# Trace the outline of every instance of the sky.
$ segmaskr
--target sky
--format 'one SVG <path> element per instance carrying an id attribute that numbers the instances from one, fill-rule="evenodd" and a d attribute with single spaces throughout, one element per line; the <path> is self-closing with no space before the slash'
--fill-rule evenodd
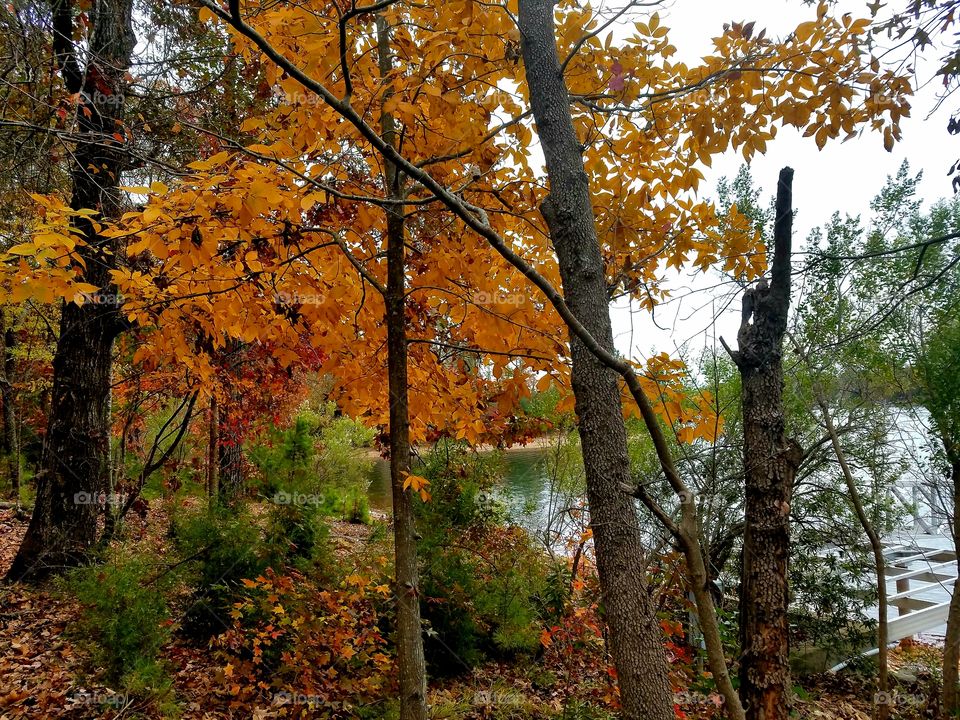
<path id="1" fill-rule="evenodd" d="M 836 211 L 853 215 L 868 214 L 870 201 L 889 175 L 895 174 L 904 159 L 909 158 L 911 169 L 925 173 L 918 192 L 927 203 L 952 193 L 947 171 L 960 152 L 960 143 L 945 132 L 950 113 L 943 109 L 931 115 L 937 99 L 937 81 L 929 82 L 934 68 L 919 63 L 918 78 L 926 83 L 915 91 L 912 116 L 902 121 L 903 140 L 889 153 L 884 150 L 880 133 L 868 133 L 842 144 L 833 140 L 820 152 L 812 140 L 789 128 L 780 131 L 765 155 L 756 157 L 751 164 L 754 180 L 766 197 L 774 194 L 779 170 L 786 165 L 794 167 L 795 245 L 803 242 L 811 229 L 824 223 Z M 724 301 L 711 302 L 711 296 L 702 289 L 716 284 L 717 278 L 703 277 L 692 280 L 685 276 L 672 283 L 676 295 L 687 295 L 691 288 L 699 291 L 658 310 L 659 329 L 646 312 L 619 305 L 612 310 L 616 345 L 621 352 L 637 358 L 649 356 L 652 351 L 674 354 L 686 342 L 691 353 L 713 346 L 721 333 L 734 348 L 739 319 L 739 298 L 727 298 L 728 310 L 720 315 L 715 329 L 709 329 L 712 317 L 723 309 Z M 798 0 L 671 0 L 661 11 L 662 22 L 671 29 L 670 39 L 678 49 L 677 57 L 689 62 L 711 51 L 711 38 L 720 33 L 724 22 L 756 20 L 756 31 L 766 27 L 768 36 L 783 37 L 801 22 L 816 18 L 816 9 Z M 704 171 L 711 194 L 720 177 L 734 178 L 743 161 L 739 153 L 729 153 Z M 856 17 L 869 17 L 865 0 L 841 0 L 835 5 L 840 12 L 850 12 Z"/>

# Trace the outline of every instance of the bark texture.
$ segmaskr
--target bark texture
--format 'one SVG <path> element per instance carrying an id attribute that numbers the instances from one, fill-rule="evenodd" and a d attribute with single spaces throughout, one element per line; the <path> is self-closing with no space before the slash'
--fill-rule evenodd
<path id="1" fill-rule="evenodd" d="M 390 468 L 393 508 L 397 613 L 397 639 L 400 682 L 400 720 L 426 720 L 428 715 L 426 699 L 426 672 L 420 610 L 419 585 L 413 491 L 403 487 L 411 468 L 411 451 L 409 431 L 408 380 L 408 350 L 406 328 L 405 274 L 406 270 L 404 209 L 402 204 L 390 204 L 386 210 L 387 278 L 385 298 L 388 368 Z M 378 39 L 379 70 L 382 78 L 387 79 L 393 66 L 389 26 L 381 15 L 376 20 Z M 402 178 L 394 163 L 384 157 L 384 182 L 387 195 L 392 200 L 403 200 Z M 386 141 L 394 148 L 397 143 L 397 129 L 391 113 L 383 112 L 381 116 L 381 131 Z M 384 103 L 391 95 L 389 88 L 384 95 Z"/>
<path id="2" fill-rule="evenodd" d="M 29 527 L 7 577 L 14 579 L 39 579 L 54 570 L 80 561 L 97 538 L 97 520 L 101 507 L 96 498 L 110 488 L 110 462 L 109 443 L 112 351 L 115 338 L 124 328 L 110 274 L 118 257 L 112 241 L 99 235 L 90 220 L 80 217 L 74 222 L 86 240 L 79 252 L 84 261 L 83 281 L 101 289 L 85 304 L 64 303 L 53 364 L 52 394 L 44 463 L 37 481 L 37 498 Z M 53 7 L 53 49 L 67 92 L 80 93 L 81 105 L 78 115 L 78 139 L 73 155 L 71 208 L 96 210 L 102 218 L 119 214 L 121 194 L 118 187 L 125 157 L 123 142 L 113 136 L 118 132 L 122 138 L 126 74 L 135 42 L 132 26 L 132 0 L 98 0 L 90 14 L 91 29 L 88 52 L 80 56 L 73 41 L 73 6 L 71 0 L 55 0 Z"/>
<path id="3" fill-rule="evenodd" d="M 644 573 L 644 547 L 633 500 L 621 490 L 631 482 L 618 376 L 601 362 L 578 338 L 571 333 L 572 377 L 602 597 L 609 630 L 610 648 L 618 676 L 623 717 L 629 719 L 669 720 L 674 714 L 662 635 Z M 569 110 L 568 95 L 557 54 L 552 0 L 520 0 L 519 13 L 523 57 L 533 113 L 544 152 L 551 189 L 542 206 L 559 262 L 565 301 L 577 319 L 607 351 L 614 351 L 604 265 L 596 232 L 588 180 Z"/>
<path id="4" fill-rule="evenodd" d="M 214 393 L 210 400 L 208 414 L 208 448 L 206 483 L 206 489 L 209 503 L 211 507 L 215 506 L 219 499 L 219 460 L 218 456 L 219 438 L 219 415 L 217 399 Z"/>
<path id="5" fill-rule="evenodd" d="M 235 432 L 227 432 L 227 439 L 221 438 L 219 444 L 219 466 L 217 472 L 217 484 L 218 498 L 229 503 L 233 502 L 242 497 L 246 489 L 245 484 L 243 458 L 243 450 L 241 440 Z"/>
<path id="6" fill-rule="evenodd" d="M 16 400 L 14 386 L 14 379 L 16 366 L 15 351 L 17 341 L 12 321 L 6 325 L 2 308 L 0 308 L 0 326 L 3 330 L 3 374 L 0 378 L 0 400 L 3 406 L 2 425 L 2 437 L 0 437 L 0 453 L 5 457 L 7 466 L 7 475 L 10 485 L 10 496 L 19 507 L 21 478 L 19 442 L 15 406 Z"/>
<path id="7" fill-rule="evenodd" d="M 742 646 L 740 677 L 740 696 L 749 720 L 787 720 L 789 715 L 788 568 L 790 504 L 793 484 L 803 452 L 797 443 L 786 436 L 784 420 L 782 352 L 790 301 L 792 226 L 792 169 L 784 168 L 780 173 L 776 203 L 772 275 L 769 287 L 764 279 L 744 294 L 742 322 L 738 335 L 739 349 L 731 354 L 741 374 L 744 435 L 745 508 L 740 623 Z"/>

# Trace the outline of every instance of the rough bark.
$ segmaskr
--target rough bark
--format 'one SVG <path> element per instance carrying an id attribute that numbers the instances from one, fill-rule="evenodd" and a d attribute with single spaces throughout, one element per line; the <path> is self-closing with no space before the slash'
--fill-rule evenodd
<path id="1" fill-rule="evenodd" d="M 739 349 L 731 354 L 741 374 L 744 427 L 745 511 L 740 621 L 741 641 L 740 695 L 748 718 L 752 720 L 786 720 L 789 715 L 788 561 L 789 543 L 789 515 L 792 487 L 803 454 L 797 442 L 786 436 L 784 418 L 782 353 L 790 300 L 790 258 L 792 239 L 792 169 L 784 168 L 780 173 L 776 203 L 773 264 L 770 286 L 763 280 L 744 294 L 742 323 L 738 335 Z"/>
<path id="2" fill-rule="evenodd" d="M 609 632 L 611 654 L 617 671 L 623 718 L 667 720 L 675 715 L 661 633 L 644 573 L 644 547 L 633 500 L 621 490 L 631 480 L 617 374 L 607 367 L 571 332 L 572 379 L 601 590 Z M 559 262 L 565 302 L 577 319 L 609 353 L 614 350 L 603 261 L 595 227 L 588 180 L 570 114 L 567 93 L 556 48 L 552 0 L 520 0 L 519 13 L 523 57 L 533 113 L 544 152 L 550 184 L 550 194 L 541 206 Z"/>
<path id="3" fill-rule="evenodd" d="M 943 681 L 943 711 L 946 716 L 953 717 L 960 715 L 960 591 L 954 586 L 948 613 L 942 671 Z M 951 529 L 953 536 L 955 551 L 960 558 L 960 452 L 950 452 L 950 444 L 945 442 L 951 463 L 954 503 Z"/>
<path id="4" fill-rule="evenodd" d="M 226 433 L 227 437 L 223 439 L 222 432 L 218 448 L 219 463 L 217 472 L 218 480 L 217 487 L 219 499 L 230 503 L 243 496 L 245 490 L 242 443 L 236 433 L 230 432 Z"/>
<path id="5" fill-rule="evenodd" d="M 217 504 L 219 497 L 219 462 L 218 458 L 219 436 L 219 416 L 217 400 L 215 395 L 211 395 L 208 416 L 208 449 L 206 483 L 206 489 L 209 503 L 211 507 Z"/>
<path id="6" fill-rule="evenodd" d="M 111 393 L 111 365 L 114 340 L 123 328 L 110 275 L 118 257 L 112 241 L 99 235 L 91 220 L 79 216 L 75 222 L 86 242 L 78 251 L 84 262 L 83 281 L 101 289 L 83 306 L 72 302 L 63 304 L 59 336 L 53 362 L 53 385 L 44 464 L 37 482 L 37 497 L 30 525 L 7 577 L 14 579 L 37 579 L 56 569 L 79 562 L 96 540 L 99 503 L 90 500 L 108 491 L 110 479 L 109 437 Z M 119 181 L 124 161 L 123 141 L 115 140 L 115 133 L 123 134 L 122 124 L 126 79 L 135 39 L 132 28 L 132 0 L 98 0 L 91 14 L 92 29 L 83 67 L 73 41 L 73 6 L 71 0 L 55 0 L 53 8 L 54 54 L 67 91 L 82 97 L 78 121 L 78 139 L 73 155 L 71 208 L 96 210 L 102 217 L 115 217 L 120 211 Z"/>
<path id="7" fill-rule="evenodd" d="M 411 452 L 409 430 L 408 380 L 408 353 L 405 312 L 405 212 L 402 204 L 391 204 L 386 208 L 387 278 L 385 297 L 388 371 L 390 470 L 392 490 L 397 608 L 396 633 L 400 682 L 400 720 L 426 720 L 428 715 L 426 699 L 426 673 L 420 611 L 419 585 L 413 491 L 403 487 L 409 473 Z M 381 15 L 376 18 L 379 68 L 382 79 L 388 79 L 392 66 L 389 25 Z M 402 177 L 393 163 L 384 157 L 384 182 L 387 196 L 395 201 L 403 198 Z M 381 115 L 381 132 L 391 146 L 396 147 L 397 128 L 391 114 L 384 111 Z M 384 104 L 391 95 L 389 88 L 384 96 Z"/>
<path id="8" fill-rule="evenodd" d="M 2 425 L 2 436 L 0 436 L 0 452 L 6 460 L 7 468 L 7 475 L 10 485 L 10 497 L 19 504 L 21 479 L 20 458 L 15 403 L 14 379 L 16 364 L 15 356 L 16 336 L 12 322 L 8 326 L 4 321 L 4 313 L 0 308 L 0 326 L 3 330 L 3 374 L 0 380 L 0 400 L 3 406 Z"/>

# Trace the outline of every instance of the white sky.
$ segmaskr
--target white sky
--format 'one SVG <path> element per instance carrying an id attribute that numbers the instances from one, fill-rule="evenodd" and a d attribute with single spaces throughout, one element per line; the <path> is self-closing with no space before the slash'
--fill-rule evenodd
<path id="1" fill-rule="evenodd" d="M 843 144 L 829 143 L 823 151 L 818 151 L 811 138 L 803 138 L 794 130 L 781 130 L 765 156 L 757 156 L 751 164 L 755 183 L 763 188 L 765 199 L 774 193 L 779 169 L 787 164 L 795 168 L 794 204 L 798 214 L 795 223 L 795 245 L 803 241 L 811 228 L 823 224 L 836 211 L 853 215 L 869 213 L 869 203 L 889 175 L 895 174 L 903 160 L 908 157 L 913 171 L 925 171 L 919 192 L 928 203 L 952 193 L 947 171 L 960 152 L 960 143 L 945 132 L 950 113 L 943 110 L 930 116 L 936 100 L 936 81 L 920 89 L 914 97 L 912 116 L 902 122 L 903 140 L 888 154 L 883 148 L 881 135 L 869 133 Z M 756 20 L 756 30 L 766 27 L 769 36 L 784 36 L 801 22 L 815 18 L 815 8 L 803 4 L 802 0 L 672 0 L 660 14 L 681 59 L 692 60 L 711 50 L 710 39 L 721 32 L 723 22 Z M 645 312 L 632 313 L 622 306 L 613 310 L 614 330 L 619 351 L 637 357 L 646 357 L 652 350 L 676 353 L 676 346 L 689 341 L 692 353 L 714 343 L 712 329 L 707 337 L 703 333 L 712 316 L 709 296 L 701 292 L 680 303 L 673 303 L 657 313 L 658 324 L 668 328 L 677 323 L 676 332 L 660 331 Z M 730 153 L 705 172 L 711 194 L 719 177 L 734 177 L 742 163 L 742 155 Z M 717 331 L 734 347 L 739 322 L 739 299 L 735 299 L 729 311 L 717 322 Z M 849 11 L 856 17 L 869 17 L 865 0 L 840 0 L 835 11 Z M 702 278 L 695 282 L 698 288 L 714 284 L 716 279 Z M 676 293 L 681 295 L 689 279 L 677 279 Z M 920 79 L 929 79 L 933 69 L 921 66 Z M 904 4 L 903 0 L 891 0 L 894 8 Z"/>

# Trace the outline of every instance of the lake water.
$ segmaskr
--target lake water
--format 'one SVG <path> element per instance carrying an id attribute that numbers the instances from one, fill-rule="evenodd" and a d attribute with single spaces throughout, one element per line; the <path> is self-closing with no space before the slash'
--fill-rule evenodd
<path id="1" fill-rule="evenodd" d="M 497 491 L 498 496 L 506 504 L 515 520 L 533 533 L 540 531 L 547 525 L 551 512 L 552 497 L 550 480 L 545 467 L 546 448 L 511 448 L 504 453 L 505 472 Z M 392 510 L 392 498 L 390 482 L 389 463 L 379 458 L 371 470 L 368 496 L 371 508 L 389 514 Z"/>

